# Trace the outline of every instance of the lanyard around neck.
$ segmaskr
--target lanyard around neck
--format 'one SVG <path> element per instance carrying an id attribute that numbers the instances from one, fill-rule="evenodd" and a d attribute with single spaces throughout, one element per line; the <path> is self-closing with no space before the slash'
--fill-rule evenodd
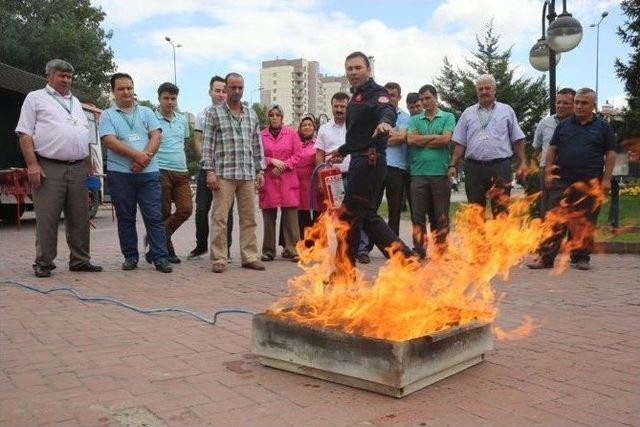
<path id="1" fill-rule="evenodd" d="M 486 131 L 486 129 L 488 125 L 491 121 L 494 115 L 495 111 L 495 105 L 494 105 L 485 121 L 483 120 L 480 113 L 481 108 L 479 105 L 477 112 L 477 114 L 478 120 L 483 131 Z"/>
<path id="2" fill-rule="evenodd" d="M 68 106 L 66 105 L 62 102 L 51 92 L 47 89 L 45 89 L 45 90 L 50 97 L 59 105 L 71 116 L 72 116 L 73 106 L 74 105 L 73 101 L 73 97 L 71 95 L 70 101 L 70 105 Z"/>
<path id="3" fill-rule="evenodd" d="M 128 114 L 121 110 L 118 110 L 132 132 L 134 130 L 137 114 L 138 106 L 136 105 L 132 113 L 132 119 L 130 119 Z"/>

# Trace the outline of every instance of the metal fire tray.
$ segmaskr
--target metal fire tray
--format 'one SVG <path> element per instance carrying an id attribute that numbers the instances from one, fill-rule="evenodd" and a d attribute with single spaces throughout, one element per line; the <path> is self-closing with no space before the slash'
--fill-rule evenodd
<path id="1" fill-rule="evenodd" d="M 493 348 L 493 337 L 490 323 L 480 322 L 452 328 L 422 337 L 400 342 L 373 338 L 310 326 L 262 313 L 254 316 L 252 323 L 252 352 L 260 357 L 263 365 L 363 389 L 399 398 L 407 395 L 483 361 L 486 353 Z"/>

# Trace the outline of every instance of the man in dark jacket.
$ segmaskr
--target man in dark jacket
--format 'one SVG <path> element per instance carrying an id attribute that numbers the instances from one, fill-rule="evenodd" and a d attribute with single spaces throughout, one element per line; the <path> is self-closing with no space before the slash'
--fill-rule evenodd
<path id="1" fill-rule="evenodd" d="M 377 213 L 377 203 L 386 172 L 386 146 L 389 132 L 396 124 L 396 111 L 390 103 L 386 89 L 375 82 L 370 76 L 371 71 L 369 59 L 363 52 L 354 52 L 346 57 L 345 66 L 346 74 L 351 86 L 352 97 L 347 107 L 346 132 L 346 143 L 331 154 L 335 158 L 351 155 L 351 159 L 348 174 L 349 178 L 345 191 L 344 205 L 346 209 L 340 218 L 350 224 L 346 240 L 348 257 L 354 266 L 356 260 L 361 224 L 363 230 L 380 250 L 388 256 L 391 248 L 402 251 L 407 258 L 411 255 L 411 251 L 398 237 Z"/>

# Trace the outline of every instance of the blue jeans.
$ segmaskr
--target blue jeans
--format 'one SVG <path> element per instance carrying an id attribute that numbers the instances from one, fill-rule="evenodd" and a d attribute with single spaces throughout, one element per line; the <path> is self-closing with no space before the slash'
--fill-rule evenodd
<path id="1" fill-rule="evenodd" d="M 145 226 L 150 249 L 150 254 L 155 264 L 161 259 L 168 257 L 165 230 L 161 210 L 161 181 L 159 172 L 139 173 L 127 173 L 107 171 L 107 181 L 110 189 L 112 203 L 115 209 L 117 220 L 118 233 L 121 251 L 126 259 L 138 262 L 139 258 L 136 220 L 137 206 L 139 206 Z"/>

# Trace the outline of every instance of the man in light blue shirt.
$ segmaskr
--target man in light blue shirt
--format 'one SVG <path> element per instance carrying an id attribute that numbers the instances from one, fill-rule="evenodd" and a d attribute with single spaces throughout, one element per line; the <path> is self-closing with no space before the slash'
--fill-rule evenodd
<path id="1" fill-rule="evenodd" d="M 485 207 L 488 193 L 491 203 L 491 208 L 494 218 L 499 213 L 507 211 L 511 187 L 512 177 L 511 161 L 515 152 L 519 160 L 518 174 L 523 174 L 526 163 L 524 144 L 525 136 L 520 127 L 514 111 L 509 105 L 496 101 L 496 80 L 491 74 L 480 75 L 476 82 L 476 91 L 479 102 L 467 108 L 462 114 L 452 136 L 455 145 L 448 171 L 448 177 L 456 177 L 458 170 L 458 162 L 464 155 L 465 165 L 465 186 L 468 202 Z"/>
<path id="2" fill-rule="evenodd" d="M 541 150 L 540 159 L 540 168 L 539 172 L 541 197 L 540 195 L 540 217 L 543 219 L 547 208 L 547 192 L 544 183 L 546 157 L 551 139 L 556 128 L 561 121 L 573 115 L 574 107 L 573 108 L 574 97 L 576 92 L 570 88 L 563 88 L 557 92 L 556 101 L 556 114 L 550 115 L 541 120 L 536 128 L 532 145 L 535 150 Z"/>
<path id="3" fill-rule="evenodd" d="M 157 156 L 161 176 L 162 190 L 162 211 L 167 241 L 168 261 L 176 264 L 182 262 L 176 254 L 171 237 L 182 224 L 190 218 L 193 208 L 190 178 L 187 166 L 185 151 L 185 145 L 190 134 L 188 123 L 183 114 L 176 112 L 179 88 L 172 83 L 166 82 L 159 86 L 158 91 L 159 109 L 155 112 L 162 130 L 161 141 Z M 172 205 L 175 205 L 175 210 L 172 214 Z"/>
<path id="4" fill-rule="evenodd" d="M 396 121 L 396 127 L 390 131 L 386 151 L 387 168 L 382 190 L 376 205 L 379 207 L 385 194 L 388 208 L 388 225 L 395 234 L 399 235 L 400 218 L 403 206 L 409 198 L 410 177 L 408 170 L 407 128 L 410 120 L 410 115 L 399 108 L 399 102 L 402 98 L 400 84 L 393 82 L 388 82 L 384 86 L 388 93 L 389 103 L 395 108 L 397 116 Z M 370 260 L 368 254 L 373 248 L 373 244 L 367 237 L 366 240 L 361 239 L 358 252 L 358 261 L 367 264 Z"/>
<path id="5" fill-rule="evenodd" d="M 150 249 L 147 258 L 147 262 L 153 262 L 157 271 L 169 273 L 173 270 L 167 258 L 166 238 L 161 211 L 161 184 L 158 162 L 155 156 L 160 144 L 161 130 L 157 117 L 152 110 L 135 102 L 133 81 L 130 75 L 123 73 L 114 73 L 110 79 L 111 90 L 116 103 L 102 113 L 99 125 L 99 135 L 103 144 L 107 149 L 107 181 L 110 190 L 112 202 L 116 212 L 119 238 L 121 251 L 125 259 L 122 265 L 123 271 L 136 269 L 139 258 L 136 224 L 136 210 L 139 205 L 145 225 Z"/>

